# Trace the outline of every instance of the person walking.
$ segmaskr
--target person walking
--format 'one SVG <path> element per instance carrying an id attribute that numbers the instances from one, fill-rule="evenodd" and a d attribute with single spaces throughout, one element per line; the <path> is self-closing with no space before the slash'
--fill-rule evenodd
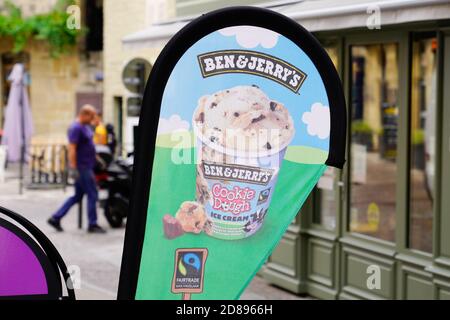
<path id="1" fill-rule="evenodd" d="M 96 114 L 92 122 L 92 126 L 94 131 L 94 135 L 93 139 L 95 145 L 107 145 L 108 141 L 108 136 L 107 130 L 103 122 L 102 117 L 100 114 Z"/>
<path id="2" fill-rule="evenodd" d="M 69 163 L 69 174 L 75 181 L 75 194 L 66 201 L 47 222 L 59 232 L 63 231 L 60 221 L 67 214 L 71 207 L 82 200 L 84 194 L 87 194 L 88 200 L 88 218 L 89 222 L 88 233 L 105 233 L 105 230 L 97 224 L 97 210 L 96 206 L 98 198 L 98 193 L 93 170 L 96 162 L 96 153 L 93 138 L 93 132 L 90 126 L 96 114 L 96 109 L 90 105 L 84 105 L 80 110 L 77 120 L 71 125 L 68 131 L 69 147 L 68 151 Z"/>

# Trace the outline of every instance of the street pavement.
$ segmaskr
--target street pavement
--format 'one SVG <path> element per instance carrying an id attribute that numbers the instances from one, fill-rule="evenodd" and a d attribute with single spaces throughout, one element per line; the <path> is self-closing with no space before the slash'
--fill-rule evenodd
<path id="1" fill-rule="evenodd" d="M 79 271 L 81 288 L 76 290 L 77 299 L 88 300 L 109 300 L 116 299 L 125 229 L 110 229 L 100 209 L 99 212 L 99 224 L 107 228 L 108 232 L 104 235 L 89 234 L 83 229 L 78 229 L 78 216 L 77 207 L 73 208 L 61 223 L 66 232 L 60 233 L 56 232 L 46 222 L 49 217 L 72 192 L 70 186 L 66 191 L 60 190 L 24 190 L 23 195 L 19 194 L 19 184 L 15 173 L 8 172 L 6 182 L 0 184 L 0 205 L 23 215 L 43 231 L 50 239 L 59 251 L 68 266 L 74 266 Z M 263 279 L 257 276 L 252 282 L 244 293 L 241 298 L 245 300 L 263 300 L 267 299 L 290 300 L 302 298 L 270 285 Z M 84 208 L 84 223 L 86 228 L 86 212 Z"/>

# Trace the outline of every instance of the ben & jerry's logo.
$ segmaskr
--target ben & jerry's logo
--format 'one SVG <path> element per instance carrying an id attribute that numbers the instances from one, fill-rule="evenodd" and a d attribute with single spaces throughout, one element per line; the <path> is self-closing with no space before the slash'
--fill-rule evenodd
<path id="1" fill-rule="evenodd" d="M 294 92 L 298 92 L 307 77 L 305 73 L 296 67 L 285 61 L 270 55 L 258 52 L 245 50 L 224 50 L 206 53 L 198 56 L 199 65 L 204 78 L 216 75 L 230 73 L 246 73 L 264 77 L 277 82 Z"/>
<path id="2" fill-rule="evenodd" d="M 270 181 L 274 173 L 274 169 L 268 169 L 248 166 L 238 165 L 233 165 L 212 163 L 202 162 L 202 167 L 205 178 L 211 179 L 224 180 L 231 180 L 253 184 L 262 185 L 267 185 Z"/>

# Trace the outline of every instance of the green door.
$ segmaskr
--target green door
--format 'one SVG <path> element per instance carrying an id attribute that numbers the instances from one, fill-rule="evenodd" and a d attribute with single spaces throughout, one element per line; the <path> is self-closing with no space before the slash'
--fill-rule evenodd
<path id="1" fill-rule="evenodd" d="M 450 29 L 435 25 L 425 25 L 422 30 L 416 26 L 398 28 L 394 31 L 356 31 L 337 36 L 325 34 L 322 42 L 340 72 L 345 87 L 349 118 L 347 163 L 343 171 L 331 170 L 327 172 L 261 273 L 273 283 L 297 293 L 306 293 L 322 299 L 450 299 L 450 191 Z"/>

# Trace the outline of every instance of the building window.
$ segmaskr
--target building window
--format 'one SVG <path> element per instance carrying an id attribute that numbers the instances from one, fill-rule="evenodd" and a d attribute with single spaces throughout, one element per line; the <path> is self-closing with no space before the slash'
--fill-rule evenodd
<path id="1" fill-rule="evenodd" d="M 86 35 L 86 51 L 103 51 L 103 0 L 94 0 L 85 2 L 86 8 L 85 12 L 86 26 L 89 31 Z"/>
<path id="2" fill-rule="evenodd" d="M 398 108 L 397 101 L 399 81 L 398 58 L 398 44 L 386 44 L 360 45 L 351 47 L 351 74 L 352 78 L 351 105 L 351 173 L 349 190 L 350 194 L 350 231 L 364 234 L 388 241 L 395 241 L 395 226 L 397 167 L 396 159 L 397 155 L 397 138 Z"/>
<path id="3" fill-rule="evenodd" d="M 410 124 L 410 157 L 409 194 L 409 244 L 411 248 L 431 253 L 432 249 L 432 234 L 433 210 L 435 167 L 436 154 L 435 150 L 436 136 L 436 58 L 437 40 L 434 34 L 417 35 L 412 45 L 412 54 Z"/>

